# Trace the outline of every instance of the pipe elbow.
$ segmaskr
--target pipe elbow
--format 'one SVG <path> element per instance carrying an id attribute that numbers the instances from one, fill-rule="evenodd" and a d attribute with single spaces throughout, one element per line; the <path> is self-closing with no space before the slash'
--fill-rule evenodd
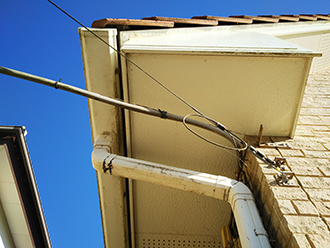
<path id="1" fill-rule="evenodd" d="M 231 205 L 234 208 L 237 200 L 254 201 L 254 197 L 250 189 L 244 184 L 242 182 L 236 181 L 236 183 L 234 183 L 229 193 L 228 201 Z"/>
<path id="2" fill-rule="evenodd" d="M 97 171 L 104 172 L 104 165 L 106 164 L 110 164 L 111 160 L 117 155 L 111 154 L 111 148 L 113 143 L 110 135 L 99 135 L 96 140 L 94 144 L 94 146 L 92 154 L 92 162 L 93 168 Z"/>

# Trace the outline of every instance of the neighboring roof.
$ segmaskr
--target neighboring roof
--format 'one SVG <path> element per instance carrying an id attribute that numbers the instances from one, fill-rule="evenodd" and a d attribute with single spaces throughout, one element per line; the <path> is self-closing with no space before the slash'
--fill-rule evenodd
<path id="1" fill-rule="evenodd" d="M 2 162 L 0 165 L 1 176 L 0 174 L 0 188 L 1 196 L 0 200 L 2 212 L 2 222 L 6 222 L 2 227 L 8 230 L 0 230 L 6 232 L 6 237 L 5 244 L 9 242 L 9 248 L 14 242 L 14 247 L 51 247 L 50 240 L 40 200 L 34 175 L 25 138 L 25 128 L 18 126 L 0 126 L 0 158 Z"/>
<path id="2" fill-rule="evenodd" d="M 207 15 L 203 16 L 195 16 L 191 18 L 182 18 L 160 17 L 155 16 L 153 17 L 145 17 L 140 20 L 136 19 L 123 19 L 107 18 L 94 21 L 91 28 L 112 28 L 114 27 L 126 30 L 131 30 L 151 28 L 166 28 L 189 27 L 214 26 L 223 25 L 231 25 L 254 24 L 267 23 L 290 22 L 298 22 L 315 21 L 330 20 L 330 14 L 302 14 L 300 15 L 262 15 L 256 16 L 240 15 L 228 16 L 230 17 L 211 16 Z"/>

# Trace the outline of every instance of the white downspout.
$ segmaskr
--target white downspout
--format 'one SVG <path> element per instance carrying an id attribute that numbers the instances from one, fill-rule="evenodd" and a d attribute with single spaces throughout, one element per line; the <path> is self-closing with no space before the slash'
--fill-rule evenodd
<path id="1" fill-rule="evenodd" d="M 94 146 L 92 157 L 93 167 L 98 171 L 114 175 L 157 184 L 200 194 L 226 201 L 230 203 L 236 222 L 240 238 L 241 244 L 243 248 L 271 248 L 267 233 L 264 228 L 255 203 L 253 195 L 246 185 L 240 182 L 226 177 L 193 171 L 135 159 L 120 156 L 110 153 L 109 141 L 107 141 L 106 136 L 99 136 Z"/>

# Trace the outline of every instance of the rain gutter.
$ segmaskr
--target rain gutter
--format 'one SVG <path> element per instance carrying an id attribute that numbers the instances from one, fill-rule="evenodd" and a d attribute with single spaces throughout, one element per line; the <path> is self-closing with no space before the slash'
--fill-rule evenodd
<path id="1" fill-rule="evenodd" d="M 94 169 L 102 173 L 148 182 L 164 186 L 187 191 L 211 197 L 228 202 L 231 206 L 235 219 L 241 242 L 242 248 L 266 248 L 271 247 L 269 242 L 267 233 L 264 228 L 255 203 L 254 196 L 247 186 L 240 182 L 226 177 L 199 172 L 170 166 L 124 157 L 111 153 L 111 141 L 107 135 L 102 135 L 97 137 L 92 155 L 92 161 Z"/>

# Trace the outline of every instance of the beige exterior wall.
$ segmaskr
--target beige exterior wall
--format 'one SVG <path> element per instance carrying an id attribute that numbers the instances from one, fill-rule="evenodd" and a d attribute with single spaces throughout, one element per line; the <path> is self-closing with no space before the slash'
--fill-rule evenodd
<path id="1" fill-rule="evenodd" d="M 311 72 L 316 72 L 320 70 L 324 69 L 328 67 L 330 62 L 330 34 L 329 32 L 326 32 L 322 33 L 317 33 L 294 35 L 283 37 L 281 37 L 285 40 L 290 42 L 312 50 L 315 51 L 320 52 L 322 53 L 322 57 L 314 59 L 311 68 Z"/>
<path id="2" fill-rule="evenodd" d="M 330 129 L 330 67 L 319 72 L 310 75 L 303 101 L 296 133 L 294 140 L 285 140 L 272 137 L 264 137 L 264 142 L 276 142 L 281 141 L 289 144 L 291 149 L 259 148 L 259 150 L 272 158 L 278 156 L 287 158 L 287 167 L 296 174 L 293 180 L 295 187 L 278 186 L 274 177 L 276 171 L 247 154 L 247 161 L 244 170 L 247 175 L 247 180 L 253 190 L 265 227 L 268 231 L 273 247 L 281 247 L 286 248 L 290 247 L 308 248 L 329 247 L 330 241 Z M 247 137 L 248 142 L 257 147 L 255 138 Z"/>

